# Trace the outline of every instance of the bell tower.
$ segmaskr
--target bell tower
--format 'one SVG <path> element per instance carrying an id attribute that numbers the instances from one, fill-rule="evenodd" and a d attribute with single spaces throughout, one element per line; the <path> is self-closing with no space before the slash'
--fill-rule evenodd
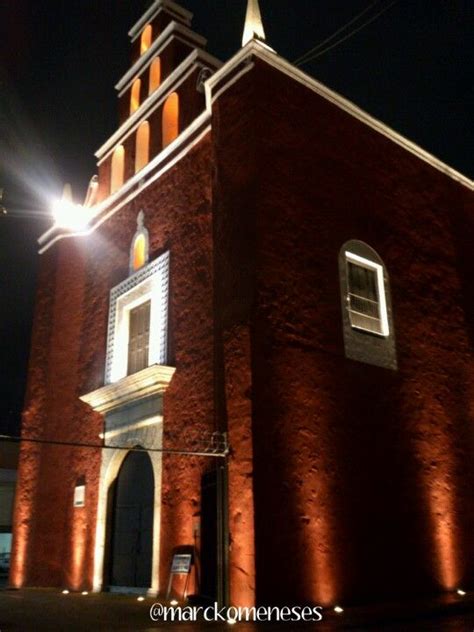
<path id="1" fill-rule="evenodd" d="M 99 175 L 99 189 L 97 199 L 99 203 L 113 196 L 119 198 L 139 181 L 142 185 L 153 168 L 152 165 L 165 159 L 165 152 L 172 154 L 194 122 L 205 111 L 205 99 L 202 85 L 204 80 L 214 73 L 221 63 L 205 51 L 206 39 L 191 30 L 192 13 L 171 0 L 155 0 L 129 32 L 132 46 L 131 66 L 115 86 L 118 93 L 119 107 L 119 127 L 97 152 Z"/>

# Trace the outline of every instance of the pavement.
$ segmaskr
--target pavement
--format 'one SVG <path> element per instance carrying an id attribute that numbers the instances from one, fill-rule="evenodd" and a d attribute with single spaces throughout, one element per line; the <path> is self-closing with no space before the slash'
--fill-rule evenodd
<path id="1" fill-rule="evenodd" d="M 29 632 L 111 632 L 117 630 L 126 630 L 132 632 L 156 632 L 166 630 L 177 632 L 211 632 L 235 630 L 239 632 L 291 632 L 295 630 L 325 632 L 338 632 L 343 630 L 357 632 L 474 632 L 474 592 L 462 598 L 449 594 L 437 600 L 399 604 L 389 604 L 368 608 L 347 608 L 339 615 L 330 610 L 323 610 L 323 622 L 306 624 L 298 623 L 237 623 L 232 626 L 226 623 L 213 623 L 202 621 L 191 623 L 152 621 L 150 617 L 150 608 L 156 601 L 152 597 L 139 602 L 137 596 L 103 593 L 85 595 L 74 593 L 64 595 L 57 589 L 34 589 L 12 590 L 0 588 L 0 632 L 14 631 Z"/>

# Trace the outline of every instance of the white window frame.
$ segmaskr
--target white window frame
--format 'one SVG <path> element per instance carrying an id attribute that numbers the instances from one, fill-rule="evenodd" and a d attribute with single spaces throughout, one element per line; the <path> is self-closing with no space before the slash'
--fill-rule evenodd
<path id="1" fill-rule="evenodd" d="M 112 289 L 110 295 L 109 320 L 105 374 L 105 384 L 113 383 L 127 376 L 128 362 L 129 320 L 130 311 L 150 299 L 150 332 L 148 366 L 155 364 L 166 365 L 167 359 L 168 302 L 169 280 L 169 252 L 166 252 L 154 261 L 142 267 L 134 274 Z"/>
<path id="2" fill-rule="evenodd" d="M 349 318 L 352 328 L 369 332 L 373 334 L 388 337 L 390 333 L 389 326 L 387 308 L 385 289 L 384 274 L 383 266 L 370 260 L 355 254 L 349 251 L 345 251 L 346 266 L 348 261 L 376 272 L 378 299 L 378 305 L 379 317 L 381 325 L 381 332 L 376 332 L 360 325 L 353 324 L 350 318 L 350 311 L 349 295 L 350 291 L 349 276 L 347 273 L 347 293 Z"/>

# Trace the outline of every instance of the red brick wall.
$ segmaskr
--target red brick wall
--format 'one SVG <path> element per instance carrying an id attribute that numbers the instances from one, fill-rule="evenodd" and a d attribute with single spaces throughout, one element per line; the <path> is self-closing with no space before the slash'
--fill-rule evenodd
<path id="1" fill-rule="evenodd" d="M 143 209 L 150 236 L 150 261 L 166 250 L 171 252 L 170 319 L 170 365 L 176 366 L 176 373 L 164 400 L 165 447 L 182 449 L 191 428 L 213 429 L 213 351 L 210 141 L 209 136 L 166 174 L 91 235 L 83 239 L 64 239 L 51 248 L 42 258 L 23 433 L 60 441 L 99 443 L 98 436 L 103 429 L 102 418 L 78 400 L 78 396 L 103 385 L 109 294 L 111 288 L 128 276 L 129 251 L 138 212 Z M 39 448 L 25 444 L 21 455 L 16 516 L 15 558 L 11 581 L 17 585 L 67 586 L 76 589 L 91 589 L 98 485 L 101 451 L 44 445 Z M 203 468 L 210 463 L 200 458 L 165 456 L 163 462 L 162 554 L 161 583 L 165 587 L 173 546 L 194 544 L 193 516 L 199 512 L 200 479 Z M 86 480 L 86 507 L 73 509 L 73 492 L 77 479 L 83 475 Z M 21 564 L 20 553 L 27 565 Z"/>
<path id="2" fill-rule="evenodd" d="M 232 451 L 229 464 L 230 556 L 231 595 L 234 603 L 266 603 L 349 603 L 432 593 L 473 583 L 473 511 L 470 499 L 474 476 L 471 456 L 474 439 L 470 416 L 474 291 L 471 256 L 473 232 L 471 192 L 302 86 L 259 63 L 216 101 L 213 114 L 213 134 L 84 241 L 60 241 L 43 258 L 23 432 L 53 433 L 57 438 L 96 440 L 102 420 L 78 401 L 78 395 L 102 386 L 109 290 L 127 276 L 129 250 L 138 211 L 143 209 L 150 236 L 150 260 L 167 250 L 171 251 L 170 362 L 177 370 L 164 401 L 165 428 L 172 448 L 182 446 L 191 428 L 213 429 L 214 419 L 227 424 Z M 99 458 L 71 450 L 65 462 L 61 449 L 24 447 L 21 457 L 13 579 L 18 585 L 22 557 L 28 561 L 23 579 L 26 583 L 90 585 Z M 347 360 L 344 355 L 338 272 L 338 250 L 349 239 L 365 240 L 383 259 L 390 275 L 399 369 L 391 371 Z M 208 460 L 168 455 L 164 457 L 160 580 L 164 589 L 173 547 L 194 544 L 193 523 L 200 510 L 200 478 Z M 83 474 L 88 482 L 87 506 L 78 521 L 71 506 L 74 480 Z M 84 538 L 81 562 L 73 557 L 74 543 Z"/>
<path id="3" fill-rule="evenodd" d="M 93 533 L 88 534 L 82 524 L 95 522 L 97 477 L 100 452 L 69 446 L 58 446 L 48 442 L 83 443 L 96 443 L 100 427 L 98 423 L 83 424 L 85 407 L 78 399 L 81 367 L 79 363 L 83 310 L 85 261 L 86 254 L 83 241 L 66 240 L 58 243 L 54 250 L 46 254 L 42 260 L 30 363 L 28 388 L 23 419 L 22 436 L 26 440 L 21 449 L 15 519 L 14 559 L 11 580 L 16 585 L 65 585 L 78 589 L 89 585 L 92 577 Z M 73 493 L 78 477 L 84 477 L 87 485 L 86 508 L 73 510 Z M 41 440 L 40 444 L 30 443 L 27 439 Z"/>
<path id="4" fill-rule="evenodd" d="M 28 379 L 22 429 L 22 435 L 41 436 L 42 428 L 46 415 L 46 389 L 48 370 L 49 346 L 52 324 L 52 313 L 54 296 L 56 251 L 46 254 L 39 269 L 33 330 L 31 342 Z M 13 537 L 11 571 L 10 580 L 14 586 L 21 586 L 28 578 L 30 563 L 30 553 L 34 550 L 33 541 L 39 458 L 41 446 L 25 442 L 21 447 L 18 469 L 18 481 L 15 500 L 13 521 L 15 526 Z"/>
<path id="5" fill-rule="evenodd" d="M 251 388 L 253 428 L 257 600 L 268 603 L 367 601 L 436 592 L 473 582 L 473 515 L 470 499 L 474 473 L 470 456 L 474 439 L 469 418 L 469 394 L 471 390 L 473 300 L 469 249 L 474 227 L 467 210 L 472 193 L 373 130 L 285 76 L 259 64 L 219 99 L 213 119 L 218 185 L 216 224 L 222 229 L 225 246 L 216 244 L 220 264 L 217 285 L 222 287 L 222 326 L 224 334 L 237 325 L 249 323 L 251 334 Z M 348 239 L 361 239 L 376 249 L 386 264 L 391 280 L 399 369 L 394 372 L 347 360 L 344 356 L 338 272 L 338 251 Z"/>

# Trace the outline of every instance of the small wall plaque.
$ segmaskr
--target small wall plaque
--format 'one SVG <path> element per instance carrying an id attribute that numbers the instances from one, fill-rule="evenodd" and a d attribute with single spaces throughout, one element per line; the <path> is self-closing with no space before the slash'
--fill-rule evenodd
<path id="1" fill-rule="evenodd" d="M 85 485 L 78 485 L 75 487 L 74 494 L 74 507 L 84 507 L 85 505 Z"/>

